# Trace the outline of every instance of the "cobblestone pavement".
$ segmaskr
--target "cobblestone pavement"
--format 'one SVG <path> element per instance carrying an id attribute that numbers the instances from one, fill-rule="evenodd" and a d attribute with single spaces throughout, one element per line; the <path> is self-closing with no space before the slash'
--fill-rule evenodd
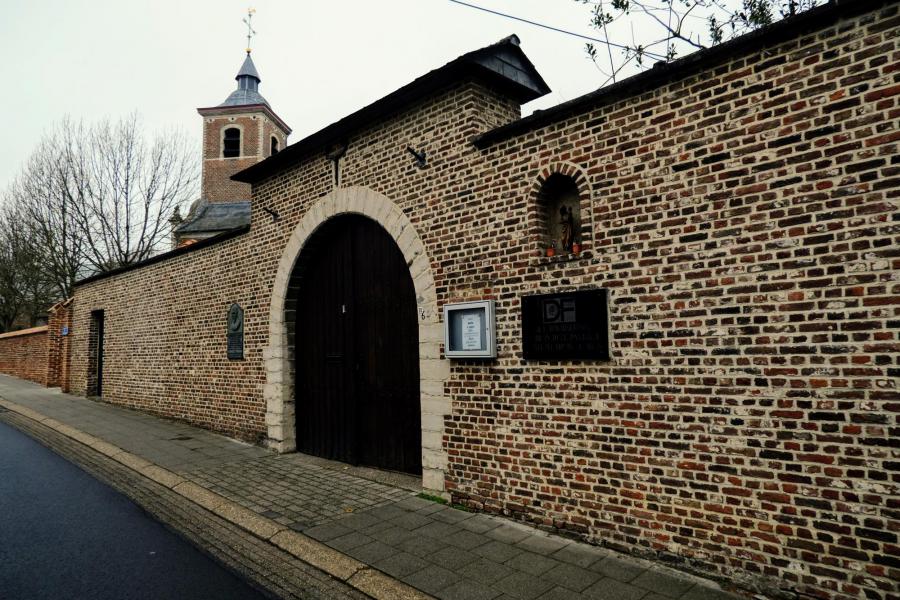
<path id="1" fill-rule="evenodd" d="M 399 501 L 411 496 L 410 490 L 389 486 L 351 474 L 337 463 L 321 460 L 319 465 L 308 457 L 296 453 L 226 463 L 217 467 L 198 468 L 183 473 L 199 484 L 275 521 L 301 531 L 312 526 L 326 523 L 346 514 Z"/>
<path id="2" fill-rule="evenodd" d="M 299 455 L 276 455 L 196 428 L 50 390 L 0 374 L 0 396 L 103 439 L 171 470 L 264 516 L 291 527 L 389 575 L 442 600 L 720 600 L 735 598 L 712 582 L 622 554 L 548 534 L 499 517 L 469 513 L 417 497 L 409 480 Z"/>

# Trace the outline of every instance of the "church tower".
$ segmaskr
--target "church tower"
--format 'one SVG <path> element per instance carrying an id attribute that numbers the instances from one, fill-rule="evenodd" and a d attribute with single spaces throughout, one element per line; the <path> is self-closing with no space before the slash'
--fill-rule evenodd
<path id="1" fill-rule="evenodd" d="M 236 77 L 237 87 L 222 103 L 214 107 L 197 109 L 203 119 L 203 149 L 202 198 L 208 202 L 230 202 L 250 199 L 250 184 L 231 181 L 230 176 L 276 153 L 285 146 L 291 130 L 271 108 L 266 100 L 259 92 L 260 78 L 249 51 Z"/>
<path id="2" fill-rule="evenodd" d="M 251 185 L 230 180 L 232 175 L 269 157 L 285 147 L 291 129 L 272 109 L 267 101 L 259 92 L 260 77 L 248 49 L 242 65 L 236 77 L 237 87 L 220 105 L 197 109 L 203 120 L 203 151 L 201 189 L 201 197 L 192 207 L 189 215 L 175 227 L 173 233 L 175 245 L 184 245 L 250 224 Z"/>

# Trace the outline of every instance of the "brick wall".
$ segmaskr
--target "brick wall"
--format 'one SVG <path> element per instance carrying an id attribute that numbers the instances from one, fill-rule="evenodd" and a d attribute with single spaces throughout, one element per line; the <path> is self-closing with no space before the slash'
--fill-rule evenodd
<path id="1" fill-rule="evenodd" d="M 45 385 L 47 380 L 47 366 L 48 346 L 47 325 L 14 332 L 0 334 L 0 373 L 10 375 Z"/>
<path id="2" fill-rule="evenodd" d="M 896 598 L 900 570 L 900 464 L 897 460 L 900 302 L 900 233 L 898 15 L 895 5 L 744 55 L 641 94 L 607 102 L 490 146 L 459 179 L 471 182 L 485 227 L 472 226 L 440 255 L 439 294 L 448 301 L 490 296 L 497 299 L 499 360 L 492 365 L 457 363 L 448 387 L 455 403 L 445 437 L 450 455 L 449 487 L 456 499 L 479 509 L 510 514 L 539 525 L 572 531 L 596 541 L 701 567 L 755 588 L 797 590 L 815 597 Z M 612 360 L 605 364 L 522 361 L 518 304 L 522 295 L 602 285 L 611 291 Z M 553 172 L 568 172 L 580 185 L 593 250 L 576 257 L 542 258 L 535 240 L 539 182 Z M 449 226 L 462 214 L 473 214 L 465 199 L 448 199 L 439 218 Z"/>
<path id="3" fill-rule="evenodd" d="M 898 241 L 898 27 L 897 6 L 868 11 L 795 31 L 787 40 L 731 54 L 643 90 L 608 95 L 478 150 L 472 138 L 518 117 L 518 107 L 500 93 L 466 81 L 351 136 L 340 164 L 342 185 L 368 187 L 396 201 L 426 246 L 440 304 L 488 297 L 497 300 L 498 360 L 491 362 L 453 361 L 445 391 L 453 406 L 444 423 L 448 488 L 457 501 L 640 554 L 657 556 L 755 589 L 833 598 L 895 598 L 900 572 L 898 426 Z M 107 328 L 104 386 L 106 399 L 254 440 L 266 435 L 263 358 L 275 271 L 288 237 L 311 206 L 333 188 L 333 171 L 322 150 L 254 188 L 253 228 L 245 235 L 77 288 L 74 317 L 72 380 L 76 392 L 85 389 L 89 311 L 104 309 Z M 599 286 L 611 289 L 612 359 L 606 363 L 525 361 L 521 358 L 519 301 L 526 294 Z M 584 251 L 577 256 L 543 257 L 540 184 L 555 172 L 570 176 L 580 193 Z M 235 300 L 245 308 L 245 361 L 225 359 L 225 314 Z M 421 170 L 404 150 L 408 145 L 427 152 L 428 166 Z M 264 205 L 281 214 L 277 222 L 260 209 Z"/>
<path id="4" fill-rule="evenodd" d="M 178 419 L 243 439 L 259 442 L 264 430 L 264 407 L 259 400 L 264 379 L 261 359 L 263 298 L 249 275 L 255 271 L 253 254 L 246 252 L 246 235 L 217 244 L 183 252 L 175 258 L 76 288 L 71 339 L 71 392 L 86 395 L 95 375 L 88 366 L 92 361 L 91 312 L 104 311 L 103 399 L 162 416 Z M 256 318 L 247 318 L 245 359 L 229 361 L 226 357 L 226 312 L 235 301 Z"/>
<path id="5" fill-rule="evenodd" d="M 70 339 L 68 332 L 71 328 L 71 299 L 53 305 L 49 312 L 47 335 L 47 372 L 45 386 L 50 387 L 59 387 L 65 392 L 69 392 L 69 375 Z"/>

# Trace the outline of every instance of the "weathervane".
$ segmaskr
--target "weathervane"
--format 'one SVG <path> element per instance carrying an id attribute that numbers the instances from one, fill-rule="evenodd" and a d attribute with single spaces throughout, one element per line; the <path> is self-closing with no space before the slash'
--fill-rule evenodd
<path id="1" fill-rule="evenodd" d="M 247 26 L 247 46 L 246 51 L 248 55 L 251 53 L 251 39 L 256 33 L 254 29 L 252 28 L 251 23 L 253 15 L 256 12 L 254 8 L 248 8 L 247 13 L 247 17 L 242 20 Z"/>

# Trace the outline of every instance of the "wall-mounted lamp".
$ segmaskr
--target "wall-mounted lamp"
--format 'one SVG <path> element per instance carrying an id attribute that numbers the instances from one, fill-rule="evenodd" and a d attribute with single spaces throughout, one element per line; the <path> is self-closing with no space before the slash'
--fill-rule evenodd
<path id="1" fill-rule="evenodd" d="M 273 222 L 277 222 L 280 218 L 280 216 L 278 212 L 273 209 L 266 207 L 262 207 L 262 209 L 272 217 Z"/>

